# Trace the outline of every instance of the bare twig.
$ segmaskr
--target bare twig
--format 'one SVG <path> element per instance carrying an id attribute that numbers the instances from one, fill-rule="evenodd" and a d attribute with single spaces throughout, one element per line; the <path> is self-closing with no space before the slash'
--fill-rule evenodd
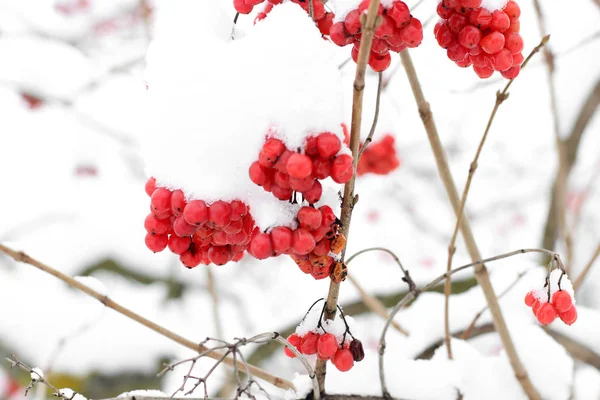
<path id="1" fill-rule="evenodd" d="M 373 122 L 369 133 L 367 137 L 358 154 L 359 161 L 363 153 L 371 142 L 375 132 L 378 120 L 380 109 L 380 101 L 383 85 L 383 78 L 382 72 L 378 72 L 378 85 L 377 89 L 375 109 Z"/>
<path id="2" fill-rule="evenodd" d="M 456 251 L 456 242 L 464 213 L 467 200 L 472 181 L 478 166 L 479 159 L 493 122 L 500 105 L 509 97 L 508 90 L 515 78 L 508 81 L 503 90 L 496 93 L 496 100 L 487 124 L 474 157 L 470 165 L 467 178 L 460 201 L 458 214 L 452 237 L 448 248 L 447 271 L 452 270 L 452 265 L 453 257 Z M 452 355 L 450 335 L 449 308 L 449 301 L 451 289 L 451 280 L 449 276 L 445 281 L 444 297 L 445 295 L 444 312 L 444 324 L 446 348 L 449 359 L 452 359 Z M 537 53 L 549 40 L 549 36 L 545 36 L 539 45 L 532 50 L 522 65 L 522 69 L 525 67 L 533 55 Z"/>
<path id="3" fill-rule="evenodd" d="M 432 150 L 434 154 L 438 170 L 457 218 L 459 217 L 460 202 L 457 190 L 446 159 L 445 152 L 440 140 L 430 107 L 424 96 L 423 92 L 408 50 L 400 53 L 417 105 L 419 112 L 429 139 Z M 531 399 L 540 400 L 540 395 L 532 384 L 519 358 L 503 317 L 486 269 L 484 264 L 478 264 L 475 269 L 475 276 L 484 293 L 491 312 L 493 321 L 500 336 L 515 375 L 527 396 Z M 468 219 L 463 216 L 463 221 L 461 225 L 461 231 L 468 251 L 472 260 L 478 260 L 482 258 L 474 238 Z"/>
<path id="4" fill-rule="evenodd" d="M 600 256 L 600 243 L 598 243 L 594 253 L 582 271 L 573 282 L 573 289 L 575 290 L 579 289 L 583 282 L 587 276 L 593 265 L 597 260 Z"/>
<path id="5" fill-rule="evenodd" d="M 535 252 L 536 253 L 543 253 L 550 256 L 556 261 L 559 266 L 563 266 L 558 254 L 546 249 L 520 249 L 485 259 L 479 260 L 456 268 L 439 276 L 427 284 L 419 288 L 412 288 L 392 310 L 388 319 L 381 333 L 378 349 L 379 359 L 379 368 L 380 382 L 383 396 L 387 398 L 391 397 L 387 388 L 385 377 L 383 358 L 385 351 L 386 344 L 385 337 L 391 322 L 397 313 L 410 302 L 417 298 L 420 294 L 429 290 L 437 285 L 448 277 L 466 269 L 473 267 L 478 267 L 487 263 L 511 257 L 516 255 Z M 541 399 L 539 396 L 537 399 Z"/>
<path id="6" fill-rule="evenodd" d="M 219 297 L 216 288 L 215 279 L 214 275 L 210 266 L 206 268 L 207 278 L 207 287 L 212 301 L 213 319 L 215 326 L 215 330 L 216 334 L 219 339 L 224 339 L 222 324 L 219 311 Z"/>
<path id="7" fill-rule="evenodd" d="M 204 346 L 196 343 L 177 334 L 151 321 L 124 307 L 108 297 L 103 295 L 69 276 L 28 256 L 28 255 L 22 252 L 18 252 L 10 248 L 0 244 L 0 252 L 5 253 L 16 261 L 31 265 L 57 278 L 66 283 L 70 286 L 80 290 L 101 302 L 107 307 L 112 309 L 125 316 L 170 339 L 183 346 L 200 353 L 207 352 L 206 356 L 218 360 L 222 357 L 222 354 L 216 351 L 212 351 Z M 286 390 L 294 387 L 292 383 L 284 379 L 269 373 L 255 366 L 248 366 L 253 375 L 270 383 L 275 386 Z M 226 357 L 222 363 L 232 366 L 245 366 L 240 361 L 234 362 L 232 357 Z"/>
<path id="8" fill-rule="evenodd" d="M 366 68 L 374 34 L 378 20 L 377 13 L 380 2 L 379 0 L 371 0 L 366 17 L 361 15 L 362 34 L 354 83 L 350 143 L 350 147 L 353 158 L 353 168 L 354 172 L 350 180 L 344 187 L 341 216 L 341 233 L 348 239 L 351 219 L 354 206 L 357 200 L 354 193 L 360 137 Z M 336 316 L 339 292 L 339 284 L 331 281 L 328 293 L 324 316 L 328 321 Z M 316 372 L 320 388 L 323 392 L 326 372 L 326 361 L 317 359 Z M 346 246 L 342 252 L 342 262 L 346 251 Z"/>
<path id="9" fill-rule="evenodd" d="M 71 398 L 66 396 L 55 386 L 45 379 L 44 375 L 37 369 L 32 368 L 27 365 L 14 355 L 11 356 L 4 359 L 9 362 L 11 368 L 17 367 L 25 371 L 29 372 L 31 377 L 31 381 L 25 390 L 25 397 L 28 393 L 34 387 L 36 383 L 40 383 L 46 386 L 52 390 L 53 396 L 65 399 L 66 400 L 72 400 Z"/>

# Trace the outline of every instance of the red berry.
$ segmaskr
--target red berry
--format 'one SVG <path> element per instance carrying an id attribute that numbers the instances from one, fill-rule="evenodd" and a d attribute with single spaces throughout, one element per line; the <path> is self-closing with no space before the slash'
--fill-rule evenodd
<path id="1" fill-rule="evenodd" d="M 320 213 L 321 211 L 322 217 L 322 226 L 331 227 L 331 226 L 337 219 L 337 218 L 334 212 L 330 206 L 324 205 L 319 208 Z"/>
<path id="2" fill-rule="evenodd" d="M 314 248 L 316 244 L 314 239 L 310 231 L 304 228 L 298 228 L 293 232 L 292 249 L 296 254 L 301 255 L 305 255 L 310 253 Z"/>
<path id="3" fill-rule="evenodd" d="M 378 39 L 385 39 L 393 35 L 396 26 L 396 22 L 388 15 L 382 15 L 382 22 L 376 30 L 373 36 Z"/>
<path id="4" fill-rule="evenodd" d="M 469 54 L 467 49 L 458 43 L 453 43 L 447 50 L 447 55 L 450 60 L 457 62 L 461 62 L 468 58 L 468 54 Z"/>
<path id="5" fill-rule="evenodd" d="M 478 45 L 482 37 L 481 31 L 473 25 L 466 25 L 458 34 L 458 43 L 468 49 L 475 47 Z"/>
<path id="6" fill-rule="evenodd" d="M 154 215 L 160 218 L 165 218 L 171 215 L 171 200 L 172 192 L 165 188 L 157 188 L 153 193 L 151 197 L 151 208 Z"/>
<path id="7" fill-rule="evenodd" d="M 293 192 L 294 191 L 290 188 L 283 188 L 276 184 L 273 184 L 271 191 L 272 194 L 278 199 L 284 201 L 291 199 Z"/>
<path id="8" fill-rule="evenodd" d="M 258 161 L 254 161 L 251 165 L 249 169 L 249 175 L 252 182 L 259 186 L 264 186 L 268 179 L 267 176 L 266 168 L 261 165 Z"/>
<path id="9" fill-rule="evenodd" d="M 437 9 L 437 13 L 439 17 L 445 20 L 449 19 L 455 12 L 454 9 L 445 7 L 443 1 L 438 3 Z M 410 16 L 410 11 L 409 14 Z"/>
<path id="10" fill-rule="evenodd" d="M 191 249 L 180 255 L 180 260 L 184 266 L 190 269 L 195 267 L 199 265 L 202 261 L 203 252 L 198 249 Z"/>
<path id="11" fill-rule="evenodd" d="M 313 250 L 313 253 L 317 256 L 325 256 L 329 254 L 330 250 L 330 241 L 327 239 L 321 239 L 317 244 Z"/>
<path id="12" fill-rule="evenodd" d="M 520 72 L 521 68 L 521 67 L 517 65 L 518 66 L 514 66 L 505 71 L 502 71 L 501 74 L 504 78 L 509 79 L 513 79 L 517 77 Z"/>
<path id="13" fill-rule="evenodd" d="M 370 0 L 364 0 L 359 4 L 358 9 L 360 13 L 366 13 L 368 9 L 370 4 Z M 378 8 L 377 15 L 381 15 L 384 11 L 384 8 L 382 4 L 380 3 Z"/>
<path id="14" fill-rule="evenodd" d="M 312 163 L 311 159 L 306 155 L 297 153 L 293 153 L 289 158 L 287 162 L 286 167 L 288 173 L 291 177 L 301 179 L 306 178 L 310 176 L 312 172 Z"/>
<path id="15" fill-rule="evenodd" d="M 336 155 L 340 151 L 341 147 L 341 142 L 339 138 L 335 134 L 328 132 L 324 132 L 317 137 L 316 141 L 318 152 L 322 159 L 326 159 L 330 158 Z"/>
<path id="16" fill-rule="evenodd" d="M 511 53 L 508 49 L 504 48 L 494 55 L 494 66 L 496 70 L 501 71 L 505 71 L 512 67 L 513 63 L 513 58 Z"/>
<path id="17" fill-rule="evenodd" d="M 317 203 L 320 199 L 322 194 L 322 187 L 321 183 L 317 180 L 315 179 L 313 184 L 311 188 L 309 190 L 302 192 L 304 198 L 309 204 L 313 204 Z"/>
<path id="18" fill-rule="evenodd" d="M 231 203 L 231 215 L 230 217 L 232 221 L 234 221 L 241 220 L 243 216 L 245 216 L 248 212 L 248 208 L 242 201 L 238 200 L 233 200 Z"/>
<path id="19" fill-rule="evenodd" d="M 505 32 L 509 28 L 510 24 L 510 20 L 507 14 L 499 10 L 497 10 L 492 13 L 492 18 L 490 28 L 495 31 L 501 32 Z"/>
<path id="20" fill-rule="evenodd" d="M 386 10 L 386 14 L 395 22 L 396 27 L 400 28 L 406 26 L 410 21 L 412 17 L 409 9 L 407 5 L 402 1 L 394 1 L 391 7 Z"/>
<path id="21" fill-rule="evenodd" d="M 313 160 L 313 175 L 318 179 L 324 179 L 328 177 L 329 177 L 331 169 L 331 162 L 332 161 L 319 158 Z"/>
<path id="22" fill-rule="evenodd" d="M 331 176 L 333 180 L 337 183 L 343 184 L 348 182 L 352 178 L 353 172 L 353 161 L 352 156 L 345 154 L 336 157 L 333 162 L 331 172 Z"/>
<path id="23" fill-rule="evenodd" d="M 331 228 L 323 226 L 321 226 L 315 230 L 311 231 L 311 235 L 312 235 L 316 243 L 323 240 L 322 239 L 331 231 Z"/>
<path id="24" fill-rule="evenodd" d="M 320 20 L 318 21 L 317 25 L 322 35 L 330 35 L 331 29 L 333 25 L 333 20 L 335 16 L 333 12 L 327 12 L 324 17 Z"/>
<path id="25" fill-rule="evenodd" d="M 554 308 L 552 304 L 548 303 L 543 303 L 539 308 L 536 314 L 536 316 L 540 324 L 545 325 L 549 324 L 554 321 L 557 316 L 556 310 Z"/>
<path id="26" fill-rule="evenodd" d="M 217 227 L 223 227 L 227 226 L 230 222 L 230 218 L 232 210 L 230 204 L 227 202 L 219 200 L 213 203 L 209 206 L 208 213 L 208 221 L 210 226 Z"/>
<path id="27" fill-rule="evenodd" d="M 145 185 L 145 191 L 147 194 L 150 198 L 156 189 L 156 179 L 153 177 L 152 177 L 148 179 Z"/>
<path id="28" fill-rule="evenodd" d="M 343 22 L 337 22 L 331 26 L 330 33 L 330 39 L 337 45 L 341 47 L 352 44 L 354 40 L 353 37 L 346 32 Z"/>
<path id="29" fill-rule="evenodd" d="M 302 339 L 301 337 L 294 333 L 287 338 L 287 341 L 299 351 L 300 351 L 300 347 Z M 296 356 L 293 352 L 286 347 L 285 346 L 284 351 L 284 352 L 287 356 L 291 358 L 295 358 Z"/>
<path id="30" fill-rule="evenodd" d="M 354 62 L 358 63 L 358 54 L 359 52 L 356 46 L 354 46 L 353 45 L 351 52 L 351 58 L 352 58 Z M 356 45 L 356 43 L 354 44 Z"/>
<path id="31" fill-rule="evenodd" d="M 520 21 L 517 20 L 512 22 L 506 33 L 513 32 L 520 32 Z"/>
<path id="32" fill-rule="evenodd" d="M 499 52 L 504 46 L 505 42 L 505 38 L 503 34 L 499 32 L 492 32 L 487 35 L 483 37 L 480 43 L 481 48 L 488 54 L 495 54 Z"/>
<path id="33" fill-rule="evenodd" d="M 198 226 L 204 223 L 208 220 L 208 207 L 204 201 L 200 200 L 191 200 L 187 205 L 183 211 L 183 217 L 188 224 Z"/>
<path id="34" fill-rule="evenodd" d="M 169 219 L 158 219 L 151 214 L 146 217 L 144 222 L 144 226 L 147 232 L 154 235 L 160 235 L 164 234 L 168 232 L 169 228 L 171 228 L 171 224 Z"/>
<path id="35" fill-rule="evenodd" d="M 439 22 L 439 28 L 437 29 L 436 38 L 437 41 L 440 46 L 441 47 L 446 49 L 456 40 L 455 36 L 451 31 L 447 23 Z"/>
<path id="36" fill-rule="evenodd" d="M 471 66 L 473 64 L 470 58 L 470 57 L 467 56 L 464 60 L 460 61 L 455 61 L 456 65 L 462 68 L 466 68 Z M 378 172 L 376 171 L 375 171 L 376 173 Z"/>
<path id="37" fill-rule="evenodd" d="M 173 228 L 174 232 L 177 236 L 184 237 L 190 236 L 194 234 L 197 228 L 197 226 L 188 223 L 183 215 L 178 216 L 173 223 Z"/>
<path id="38" fill-rule="evenodd" d="M 448 20 L 448 25 L 450 29 L 453 33 L 457 34 L 465 27 L 467 23 L 467 18 L 463 15 L 458 13 L 454 13 Z"/>
<path id="39" fill-rule="evenodd" d="M 260 260 L 268 258 L 273 255 L 273 249 L 270 236 L 264 233 L 257 233 L 252 239 L 250 243 L 248 251 L 256 258 Z"/>
<path id="40" fill-rule="evenodd" d="M 566 324 L 568 325 L 572 325 L 577 320 L 578 314 L 575 306 L 574 306 L 570 308 L 570 309 L 563 313 L 559 314 L 560 319 Z"/>
<path id="41" fill-rule="evenodd" d="M 308 332 L 302 339 L 300 347 L 303 354 L 307 355 L 311 355 L 317 353 L 317 343 L 319 338 L 318 334 L 312 332 Z"/>
<path id="42" fill-rule="evenodd" d="M 240 219 L 236 221 L 230 221 L 228 225 L 224 227 L 223 228 L 223 232 L 227 234 L 235 234 L 242 231 L 243 223 Z"/>
<path id="43" fill-rule="evenodd" d="M 513 54 L 513 66 L 519 66 L 523 63 L 524 59 L 524 58 L 522 54 L 523 53 Z"/>
<path id="44" fill-rule="evenodd" d="M 462 7 L 466 8 L 473 9 L 477 8 L 481 6 L 482 0 L 461 0 L 460 2 Z"/>
<path id="45" fill-rule="evenodd" d="M 225 246 L 212 246 L 208 251 L 208 256 L 211 262 L 216 265 L 223 265 L 230 261 L 231 257 L 230 250 Z"/>
<path id="46" fill-rule="evenodd" d="M 534 301 L 532 305 L 532 311 L 534 315 L 536 315 L 538 311 L 542 304 L 538 299 L 534 299 Z"/>
<path id="47" fill-rule="evenodd" d="M 262 166 L 267 167 L 273 167 L 279 157 L 285 149 L 285 145 L 280 140 L 273 138 L 268 138 L 264 144 L 259 154 L 259 162 Z"/>
<path id="48" fill-rule="evenodd" d="M 533 305 L 536 299 L 533 291 L 531 291 L 527 293 L 525 297 L 525 304 L 530 307 Z"/>
<path id="49" fill-rule="evenodd" d="M 321 226 L 322 222 L 322 215 L 320 211 L 314 208 L 305 206 L 301 208 L 298 212 L 297 216 L 299 223 L 300 227 L 305 228 L 309 230 L 314 230 Z"/>
<path id="50" fill-rule="evenodd" d="M 287 149 L 286 149 L 280 156 L 274 167 L 277 171 L 287 173 L 287 163 L 292 154 L 294 154 L 294 153 Z"/>
<path id="51" fill-rule="evenodd" d="M 552 297 L 551 302 L 558 313 L 564 313 L 570 309 L 573 305 L 572 299 L 569 293 L 563 290 L 558 290 L 560 291 L 555 292 Z"/>
<path id="52" fill-rule="evenodd" d="M 509 33 L 505 33 L 505 48 L 509 50 L 513 55 L 520 54 L 523 49 L 524 45 L 523 40 L 520 34 L 516 32 L 511 32 Z"/>
<path id="53" fill-rule="evenodd" d="M 402 29 L 400 35 L 406 47 L 410 48 L 414 48 L 420 45 L 423 39 L 423 31 L 421 22 L 417 18 L 412 18 L 409 24 Z"/>
<path id="54" fill-rule="evenodd" d="M 482 30 L 489 28 L 491 24 L 492 20 L 492 15 L 487 9 L 483 8 L 479 8 L 472 11 L 469 15 L 469 22 L 473 25 Z"/>
<path id="55" fill-rule="evenodd" d="M 512 1 L 508 1 L 508 2 L 503 10 L 503 12 L 507 14 L 511 22 L 511 23 L 517 21 L 521 15 L 521 11 L 519 6 L 516 2 L 511 0 Z"/>
<path id="56" fill-rule="evenodd" d="M 474 64 L 473 68 L 475 72 L 480 78 L 484 79 L 488 78 L 493 75 L 494 70 L 490 68 L 486 67 L 480 67 Z"/>
<path id="57" fill-rule="evenodd" d="M 319 356 L 323 359 L 328 359 L 334 356 L 338 349 L 338 345 L 336 337 L 332 333 L 327 333 L 320 336 L 317 342 L 317 351 Z"/>
<path id="58" fill-rule="evenodd" d="M 456 9 L 460 8 L 461 6 L 460 0 L 442 0 L 445 6 L 445 7 L 449 8 Z"/>
<path id="59" fill-rule="evenodd" d="M 178 255 L 182 254 L 190 248 L 191 242 L 191 237 L 180 237 L 176 235 L 170 235 L 168 242 L 168 246 L 172 253 Z"/>
<path id="60" fill-rule="evenodd" d="M 233 1 L 234 5 L 235 10 L 241 14 L 248 14 L 252 11 L 253 7 L 253 6 L 246 3 L 245 0 L 235 0 Z"/>
<path id="61" fill-rule="evenodd" d="M 183 211 L 186 206 L 187 202 L 186 204 L 185 196 L 182 190 L 175 190 L 172 195 L 171 198 L 171 211 L 174 216 L 179 216 Z"/>
<path id="62" fill-rule="evenodd" d="M 352 354 L 350 350 L 346 349 L 338 349 L 332 361 L 334 365 L 339 371 L 344 372 L 349 371 L 353 367 L 354 363 L 354 359 Z"/>
<path id="63" fill-rule="evenodd" d="M 347 14 L 344 22 L 344 26 L 347 33 L 351 35 L 355 35 L 359 33 L 361 29 L 360 15 L 361 13 L 358 9 L 354 9 Z"/>
<path id="64" fill-rule="evenodd" d="M 154 235 L 148 232 L 145 237 L 145 241 L 146 245 L 151 251 L 155 253 L 163 251 L 166 247 L 168 242 L 168 235 L 166 234 L 158 235 Z"/>
<path id="65" fill-rule="evenodd" d="M 368 63 L 371 68 L 376 72 L 381 72 L 388 68 L 391 63 L 391 57 L 389 52 L 383 55 L 378 54 L 373 52 L 371 52 Z"/>
<path id="66" fill-rule="evenodd" d="M 273 251 L 277 254 L 283 254 L 288 252 L 292 245 L 293 237 L 293 233 L 291 229 L 287 227 L 280 226 L 273 229 L 270 233 Z"/>

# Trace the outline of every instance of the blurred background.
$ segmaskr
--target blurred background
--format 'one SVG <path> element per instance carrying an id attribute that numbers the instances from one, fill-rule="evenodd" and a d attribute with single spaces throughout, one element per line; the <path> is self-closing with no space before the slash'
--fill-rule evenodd
<path id="1" fill-rule="evenodd" d="M 327 294 L 328 280 L 316 281 L 300 272 L 290 259 L 281 257 L 260 262 L 247 256 L 239 263 L 186 270 L 173 254 L 152 254 L 145 246 L 143 221 L 148 209 L 140 142 L 144 135 L 145 53 L 153 37 L 154 17 L 162 11 L 160 0 L 0 0 L 0 241 L 72 276 L 89 276 L 113 299 L 152 320 L 197 342 L 208 336 L 229 339 L 270 331 L 291 331 L 310 305 Z M 600 5 L 594 0 L 543 1 L 544 28 L 540 28 L 533 1 L 521 0 L 521 29 L 527 54 L 550 32 L 557 106 L 553 114 L 548 83 L 547 57 L 539 53 L 515 81 L 496 118 L 474 180 L 467 208 L 482 255 L 487 257 L 524 247 L 544 247 L 566 253 L 551 202 L 558 178 L 557 134 L 571 146 L 566 191 L 566 222 L 572 237 L 571 276 L 577 276 L 592 256 L 600 240 L 600 119 L 595 113 L 600 95 Z M 156 377 L 164 362 L 191 357 L 187 350 L 130 321 L 36 269 L 0 255 L 0 355 L 14 354 L 30 365 L 40 367 L 57 387 L 69 387 L 91 398 L 108 398 L 134 389 L 158 389 L 170 394 L 181 385 L 182 370 Z M 357 188 L 360 198 L 352 223 L 349 253 L 373 246 L 384 246 L 398 253 L 418 285 L 426 283 L 446 269 L 448 243 L 455 223 L 399 57 L 384 74 L 381 110 L 375 142 L 389 134 L 399 165 L 384 174 L 366 173 L 358 178 Z M 425 39 L 420 47 L 411 52 L 460 191 L 464 184 L 473 155 L 504 79 L 495 77 L 482 81 L 470 70 L 457 69 L 435 42 L 432 31 L 437 18 L 434 0 L 408 2 L 414 15 L 424 22 Z M 377 340 L 383 323 L 363 304 L 355 287 L 346 281 L 339 298 L 347 313 L 356 317 L 356 333 L 363 341 L 370 361 L 344 375 L 332 370 L 331 391 L 377 393 L 378 381 L 368 382 L 375 374 Z M 372 252 L 355 261 L 349 271 L 367 292 L 392 307 L 407 290 L 391 257 Z M 290 379 L 303 368 L 284 359 L 280 347 L 252 347 L 245 350 L 249 360 Z M 398 321 L 414 332 L 436 331 L 430 338 L 441 338 L 443 313 L 439 294 L 420 316 L 400 314 Z M 578 362 L 568 382 L 577 398 L 600 399 L 600 371 Z M 589 327 L 600 325 L 600 271 L 596 265 L 577 294 L 578 303 L 592 311 Z M 0 399 L 21 399 L 30 377 L 0 361 Z M 513 275 L 546 261 L 534 255 L 489 265 L 500 291 Z M 345 88 L 346 124 L 350 122 L 350 103 L 355 63 L 348 62 L 349 48 L 336 48 Z M 373 117 L 377 82 L 376 74 L 368 74 L 363 132 L 368 132 Z M 230 371 L 219 368 L 209 387 L 211 394 L 231 394 Z M 419 353 L 398 332 L 389 332 L 390 346 L 408 359 Z M 484 355 L 498 355 L 500 343 L 493 331 L 472 344 Z M 463 300 L 469 320 L 485 303 L 473 288 Z M 463 292 L 475 285 L 470 271 L 456 276 L 455 292 Z M 503 307 L 507 313 L 523 313 L 522 288 Z M 239 17 L 237 29 L 251 31 L 255 15 Z M 454 265 L 470 262 L 460 238 Z M 578 334 L 600 349 L 597 337 L 584 329 Z M 231 0 L 218 0 L 231 15 L 232 22 L 235 14 Z M 43 398 L 46 394 L 42 386 L 29 396 Z M 211 103 L 208 97 L 197 101 L 199 107 Z M 205 369 L 213 364 L 202 361 L 197 368 Z"/>

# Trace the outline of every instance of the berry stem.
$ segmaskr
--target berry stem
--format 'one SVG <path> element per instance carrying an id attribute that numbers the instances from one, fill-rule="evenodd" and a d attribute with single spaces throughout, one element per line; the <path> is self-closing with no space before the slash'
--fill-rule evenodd
<path id="1" fill-rule="evenodd" d="M 367 147 L 371 142 L 374 135 L 378 120 L 380 108 L 380 101 L 383 85 L 383 78 L 382 72 L 378 72 L 378 84 L 375 107 L 374 118 L 370 131 L 361 148 L 358 154 L 358 161 Z"/>
<path id="2" fill-rule="evenodd" d="M 457 218 L 457 224 L 460 228 L 468 251 L 473 260 L 480 260 L 481 256 L 468 220 L 463 215 L 464 203 L 460 199 L 446 158 L 445 151 L 439 137 L 429 103 L 425 99 L 417 74 L 408 50 L 400 53 L 411 88 L 434 155 L 438 170 Z M 490 280 L 488 272 L 484 264 L 480 263 L 475 268 L 475 276 L 484 293 L 497 331 L 501 339 L 515 375 L 529 399 L 541 399 L 538 392 L 531 382 L 523 365 L 520 360 L 507 327 Z M 530 55 L 528 59 L 544 45 L 549 37 L 545 37 L 542 42 Z M 490 126 L 499 104 L 497 103 L 492 113 L 487 130 Z M 499 93 L 496 101 L 502 101 L 506 98 Z M 505 94 L 511 84 L 512 79 L 505 88 Z M 382 380 L 382 390 L 387 391 Z"/>
<path id="3" fill-rule="evenodd" d="M 350 142 L 350 147 L 353 158 L 353 175 L 344 188 L 341 216 L 341 232 L 348 240 L 352 212 L 356 201 L 354 193 L 360 136 L 366 68 L 376 27 L 378 9 L 380 0 L 371 0 L 369 6 L 366 17 L 362 16 L 361 21 L 362 27 L 362 38 L 357 60 L 357 65 L 353 88 L 353 99 Z M 331 321 L 335 316 L 339 293 L 339 284 L 331 281 L 327 298 L 327 306 L 325 310 L 325 318 Z M 325 391 L 326 361 L 317 359 L 316 372 L 321 392 Z M 344 261 L 346 246 L 343 248 L 340 262 Z"/>

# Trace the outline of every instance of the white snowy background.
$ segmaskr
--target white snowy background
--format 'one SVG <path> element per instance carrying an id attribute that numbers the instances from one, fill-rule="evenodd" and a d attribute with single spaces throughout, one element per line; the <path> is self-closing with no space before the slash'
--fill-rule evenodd
<path id="1" fill-rule="evenodd" d="M 228 139 L 228 129 L 246 125 L 250 134 L 272 113 L 285 113 L 286 105 L 312 105 L 311 92 L 302 90 L 324 76 L 302 69 L 313 62 L 299 57 L 315 45 L 327 77 L 314 99 L 340 107 L 318 109 L 313 119 L 291 117 L 285 121 L 296 129 L 350 121 L 353 61 L 332 72 L 349 58 L 350 47 L 340 49 L 321 40 L 299 6 L 287 5 L 253 28 L 254 15 L 239 17 L 234 45 L 215 45 L 216 37 L 229 37 L 235 12 L 231 0 L 204 1 L 72 0 L 1 0 L 0 7 L 0 241 L 75 277 L 98 265 L 118 265 L 129 274 L 94 268 L 92 285 L 138 313 L 192 340 L 218 336 L 205 266 L 187 271 L 171 253 L 153 254 L 145 247 L 143 221 L 148 211 L 142 143 L 164 144 L 165 160 L 191 153 L 180 129 L 196 132 L 191 143 L 217 147 L 214 169 L 240 152 L 250 159 L 255 148 Z M 108 309 L 41 271 L 0 256 L 0 352 L 17 356 L 72 385 L 88 376 L 155 375 L 162 361 L 189 358 L 191 352 Z M 448 245 L 455 222 L 398 55 L 384 74 L 386 84 L 376 136 L 393 133 L 402 166 L 386 177 L 368 175 L 357 180 L 358 202 L 352 222 L 348 254 L 370 246 L 385 246 L 397 253 L 418 284 L 425 284 L 445 270 Z M 540 54 L 521 73 L 497 115 L 477 170 L 466 208 L 483 257 L 540 244 L 557 163 L 545 67 Z M 454 360 L 449 361 L 442 347 L 429 362 L 413 358 L 443 336 L 443 295 L 427 292 L 395 319 L 411 333 L 407 338 L 390 329 L 387 338 L 386 367 L 388 386 L 394 397 L 412 399 L 456 399 L 457 389 L 468 399 L 525 399 L 513 375 L 497 334 L 486 334 L 469 341 L 453 341 Z M 297 324 L 313 301 L 326 295 L 330 280 L 315 281 L 284 257 L 260 261 L 245 257 L 241 262 L 211 269 L 215 277 L 223 339 L 281 330 Z M 503 79 L 479 80 L 471 69 L 458 69 L 433 39 L 436 0 L 425 0 L 411 10 L 426 26 L 423 44 L 411 52 L 460 190 Z M 537 324 L 523 300 L 525 293 L 543 283 L 544 271 L 534 254 L 488 264 L 496 291 L 501 293 L 523 270 L 528 272 L 500 302 L 521 360 L 544 399 L 600 399 L 600 371 L 575 360 Z M 556 61 L 556 78 L 561 135 L 567 136 L 587 95 L 600 77 L 600 9 L 592 0 L 554 1 L 542 1 Z M 587 126 L 569 182 L 568 220 L 572 227 L 575 248 L 572 278 L 583 268 L 600 239 L 600 121 L 597 115 Z M 370 314 L 356 315 L 353 332 L 365 344 L 366 358 L 347 373 L 328 368 L 327 392 L 380 395 L 376 347 L 384 321 Z M 579 320 L 570 328 L 557 321 L 549 327 L 600 353 L 600 269 L 594 268 L 577 294 Z M 353 260 L 349 271 L 372 295 L 389 295 L 406 289 L 400 271 L 389 256 L 371 252 Z M 451 329 L 464 329 L 486 303 L 478 287 L 451 298 Z M 522 0 L 521 30 L 526 54 L 541 40 L 531 0 Z M 304 371 L 298 361 L 284 358 L 282 348 L 260 366 L 290 380 Z M 368 74 L 362 132 L 370 128 L 375 103 L 376 75 Z M 251 92 L 259 98 L 289 80 L 289 90 L 267 110 L 252 102 Z M 183 368 L 165 376 L 157 388 L 169 395 L 180 386 Z M 29 378 L 0 367 L 0 398 L 8 398 L 11 377 Z M 107 383 L 102 388 L 105 398 L 145 387 L 132 384 L 125 388 Z M 359 301 L 358 292 L 346 281 L 339 296 L 342 305 Z M 212 395 L 224 384 L 230 371 L 223 367 L 208 383 Z M 149 104 L 153 76 L 167 97 Z M 44 99 L 41 107 L 30 109 L 21 94 L 26 93 Z M 454 266 L 470 261 L 460 238 Z M 156 67 L 145 72 L 147 50 L 154 36 L 158 40 L 148 59 Z M 294 48 L 286 38 L 306 34 L 303 48 Z M 196 369 L 206 371 L 213 363 L 200 361 Z M 284 397 L 284 392 L 266 385 L 273 396 Z M 154 10 L 152 18 L 143 18 L 146 5 Z M 489 313 L 484 313 L 479 323 L 489 323 Z M 205 172 L 195 169 L 187 181 Z M 208 109 L 216 118 L 201 119 Z M 174 297 L 172 287 L 185 288 Z M 454 278 L 469 279 L 471 271 Z M 22 389 L 10 398 L 21 398 Z"/>

